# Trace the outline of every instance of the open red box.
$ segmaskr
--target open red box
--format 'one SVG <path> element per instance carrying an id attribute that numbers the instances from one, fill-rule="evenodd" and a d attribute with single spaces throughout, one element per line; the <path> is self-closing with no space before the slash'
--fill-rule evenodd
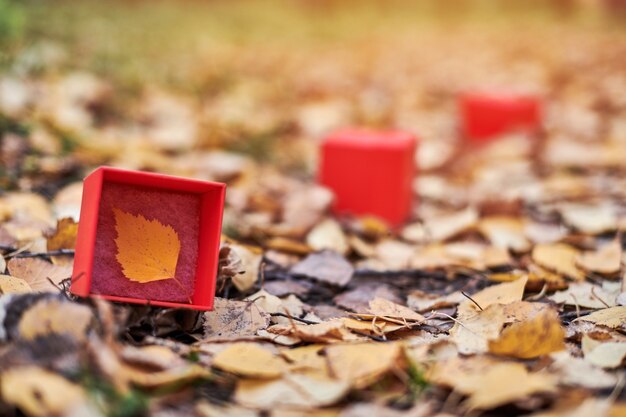
<path id="1" fill-rule="evenodd" d="M 101 166 L 85 178 L 71 289 L 72 294 L 84 297 L 93 296 L 115 301 L 170 307 L 181 307 L 209 311 L 213 307 L 225 190 L 225 184 Z"/>

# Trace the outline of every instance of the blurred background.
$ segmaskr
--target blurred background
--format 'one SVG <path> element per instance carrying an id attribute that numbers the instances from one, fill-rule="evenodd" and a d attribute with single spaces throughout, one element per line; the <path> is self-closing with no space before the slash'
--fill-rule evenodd
<path id="1" fill-rule="evenodd" d="M 459 142 L 456 94 L 467 90 L 494 89 L 538 94 L 546 98 L 545 123 L 546 150 L 542 157 L 549 163 L 566 165 L 621 164 L 626 136 L 626 1 L 620 0 L 357 0 L 235 0 L 82 1 L 0 0 L 0 188 L 34 190 L 51 196 L 61 187 L 79 179 L 93 167 L 102 164 L 158 171 L 230 182 L 259 162 L 294 178 L 312 178 L 318 142 L 330 130 L 348 125 L 406 129 L 422 138 L 418 157 L 423 173 L 447 168 Z M 591 154 L 587 144 L 596 143 Z"/>

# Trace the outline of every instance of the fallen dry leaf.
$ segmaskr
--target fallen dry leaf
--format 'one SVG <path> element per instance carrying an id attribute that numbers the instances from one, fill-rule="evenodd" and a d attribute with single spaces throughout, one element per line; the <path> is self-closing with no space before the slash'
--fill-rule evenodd
<path id="1" fill-rule="evenodd" d="M 585 252 L 581 254 L 577 260 L 578 266 L 587 271 L 602 274 L 614 274 L 620 271 L 621 267 L 622 254 L 622 250 L 620 242 L 615 240 L 608 244 L 605 245 L 595 252 Z"/>
<path id="2" fill-rule="evenodd" d="M 534 262 L 548 269 L 567 276 L 576 280 L 582 280 L 586 277 L 577 267 L 577 262 L 579 255 L 579 251 L 569 245 L 560 243 L 554 244 L 539 244 L 534 247 L 531 255 Z"/>
<path id="3" fill-rule="evenodd" d="M 478 224 L 478 230 L 495 246 L 501 248 L 509 249 L 515 252 L 521 253 L 530 250 L 531 245 L 524 232 L 525 226 L 523 219 L 513 217 L 489 217 L 482 218 Z"/>
<path id="4" fill-rule="evenodd" d="M 170 225 L 164 225 L 155 219 L 149 220 L 140 214 L 136 215 L 114 208 L 115 224 L 117 235 L 116 239 L 117 253 L 116 258 L 121 265 L 124 276 L 133 282 L 145 283 L 159 280 L 172 279 L 176 280 L 176 269 L 180 248 L 180 241 L 177 233 Z"/>
<path id="5" fill-rule="evenodd" d="M 34 291 L 51 292 L 58 292 L 61 282 L 72 277 L 72 269 L 71 265 L 55 265 L 39 258 L 12 258 L 7 264 L 8 269 L 11 276 L 22 279 L 27 282 Z"/>
<path id="6" fill-rule="evenodd" d="M 370 343 L 362 344 L 345 344 L 329 346 L 325 350 L 326 355 L 331 372 L 335 376 L 340 380 L 348 382 L 352 387 L 359 388 L 363 388 L 375 382 L 383 375 L 399 365 L 401 358 L 402 350 L 400 345 L 396 343 L 382 343 L 374 344 Z"/>
<path id="7" fill-rule="evenodd" d="M 584 233 L 593 234 L 598 234 L 610 231 L 615 230 L 617 226 L 617 217 L 614 208 L 608 205 L 577 205 L 572 204 L 561 207 L 560 212 L 564 220 L 567 224 Z"/>
<path id="8" fill-rule="evenodd" d="M 568 289 L 557 292 L 547 298 L 557 303 L 582 307 L 598 309 L 608 307 L 616 306 L 616 299 L 619 294 L 619 287 L 617 284 L 614 289 L 605 286 L 601 287 L 587 282 L 576 282 L 570 284 Z"/>
<path id="9" fill-rule="evenodd" d="M 347 238 L 338 222 L 331 219 L 325 219 L 314 227 L 308 234 L 306 238 L 306 244 L 316 251 L 328 250 L 332 250 L 342 255 L 346 255 L 348 252 L 350 247 Z"/>
<path id="10" fill-rule="evenodd" d="M 80 341 L 85 339 L 90 325 L 94 318 L 91 310 L 86 306 L 52 298 L 54 299 L 43 299 L 36 303 L 23 314 L 19 322 L 18 328 L 19 336 L 26 340 L 32 340 L 40 336 L 44 336 L 52 333 L 69 335 Z"/>
<path id="11" fill-rule="evenodd" d="M 351 280 L 354 270 L 352 266 L 344 257 L 337 253 L 332 251 L 324 251 L 308 255 L 304 260 L 297 264 L 290 270 L 292 274 L 306 276 L 330 284 L 340 286 L 345 286 Z"/>
<path id="12" fill-rule="evenodd" d="M 407 307 L 395 303 L 383 298 L 377 297 L 369 302 L 369 313 L 378 317 L 394 319 L 402 321 L 417 322 L 422 322 L 426 319 L 421 315 Z"/>
<path id="13" fill-rule="evenodd" d="M 455 391 L 468 396 L 467 405 L 468 409 L 490 409 L 527 398 L 531 395 L 538 393 L 552 392 L 556 390 L 556 379 L 546 373 L 530 373 L 521 363 L 505 362 L 498 362 L 478 356 L 473 358 L 464 359 L 456 358 L 437 363 L 429 374 L 429 378 L 431 382 L 452 387 Z"/>
<path id="14" fill-rule="evenodd" d="M 288 370 L 287 364 L 281 358 L 276 356 L 267 350 L 254 343 L 237 343 L 220 352 L 213 358 L 212 364 L 216 367 L 228 372 L 234 373 L 241 376 L 255 378 L 273 378 L 278 377 Z"/>
<path id="15" fill-rule="evenodd" d="M 575 321 L 585 321 L 613 328 L 622 328 L 626 326 L 626 306 L 618 306 L 600 310 L 579 318 Z"/>
<path id="16" fill-rule="evenodd" d="M 17 407 L 30 416 L 71 415 L 72 410 L 78 410 L 86 401 L 86 394 L 81 387 L 54 373 L 37 367 L 29 366 L 30 367 L 15 368 L 4 372 L 0 381 L 0 388 L 4 401 Z M 89 410 L 81 410 L 85 412 Z"/>
<path id="17" fill-rule="evenodd" d="M 210 339 L 218 339 L 233 340 L 256 335 L 258 330 L 265 329 L 269 326 L 270 318 L 268 313 L 262 310 L 259 306 L 252 302 L 239 301 L 216 298 L 214 304 L 214 310 L 204 313 L 204 337 Z"/>
<path id="18" fill-rule="evenodd" d="M 7 275 L 0 275 L 0 294 L 23 293 L 31 292 L 33 291 L 29 284 L 25 280 Z"/>
<path id="19" fill-rule="evenodd" d="M 539 312 L 533 317 L 527 320 L 513 323 L 508 327 L 504 329 L 498 339 L 489 341 L 489 351 L 494 354 L 510 356 L 523 359 L 534 358 L 543 355 L 562 350 L 565 348 L 564 340 L 565 332 L 561 326 L 560 321 L 556 312 L 549 309 L 546 309 Z"/>
<path id="20" fill-rule="evenodd" d="M 582 349 L 584 353 L 584 359 L 592 364 L 602 368 L 614 369 L 622 365 L 626 356 L 626 343 L 614 342 L 601 342 L 593 339 L 587 335 L 583 335 L 582 342 Z"/>
<path id="21" fill-rule="evenodd" d="M 295 373 L 287 374 L 282 378 L 268 381 L 243 379 L 238 382 L 234 397 L 235 401 L 243 406 L 265 409 L 270 409 L 280 407 L 289 407 L 308 408 L 329 406 L 341 400 L 348 392 L 350 386 L 347 382 L 320 376 L 316 374 L 311 375 Z"/>
<path id="22" fill-rule="evenodd" d="M 47 251 L 53 251 L 65 249 L 73 249 L 75 248 L 78 229 L 78 224 L 71 218 L 65 218 L 58 220 L 55 232 L 47 237 Z M 53 263 L 58 264 L 67 264 L 72 262 L 72 257 L 68 255 L 66 256 L 54 256 L 51 258 Z"/>

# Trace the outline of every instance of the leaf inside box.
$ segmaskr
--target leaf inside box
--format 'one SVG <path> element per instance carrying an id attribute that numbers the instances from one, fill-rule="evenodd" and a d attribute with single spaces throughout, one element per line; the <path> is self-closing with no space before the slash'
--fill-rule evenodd
<path id="1" fill-rule="evenodd" d="M 152 301 L 182 302 L 190 303 L 194 292 L 196 271 L 198 259 L 200 199 L 196 194 L 126 184 L 105 182 L 102 191 L 94 255 L 94 265 L 91 286 L 91 293 Z"/>
<path id="2" fill-rule="evenodd" d="M 155 219 L 149 220 L 140 214 L 136 215 L 114 208 L 116 237 L 115 241 L 117 249 L 116 258 L 122 268 L 123 275 L 131 281 L 142 283 L 172 279 L 183 289 L 185 288 L 176 277 L 176 271 L 181 245 L 177 232 L 169 225 L 165 225 Z"/>

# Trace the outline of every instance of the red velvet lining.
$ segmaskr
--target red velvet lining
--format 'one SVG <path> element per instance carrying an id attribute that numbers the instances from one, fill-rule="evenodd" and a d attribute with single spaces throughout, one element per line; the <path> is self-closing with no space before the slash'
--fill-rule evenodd
<path id="1" fill-rule="evenodd" d="M 188 303 L 193 294 L 196 270 L 198 249 L 200 209 L 201 199 L 199 195 L 109 182 L 104 181 L 99 211 L 91 289 L 94 294 L 110 295 L 164 301 Z M 150 220 L 155 219 L 166 225 L 170 225 L 178 234 L 181 244 L 175 277 L 184 286 L 185 291 L 172 279 L 141 283 L 130 281 L 123 275 L 121 267 L 116 258 L 117 249 L 115 241 L 116 235 L 113 207 L 135 215 L 140 214 Z"/>

